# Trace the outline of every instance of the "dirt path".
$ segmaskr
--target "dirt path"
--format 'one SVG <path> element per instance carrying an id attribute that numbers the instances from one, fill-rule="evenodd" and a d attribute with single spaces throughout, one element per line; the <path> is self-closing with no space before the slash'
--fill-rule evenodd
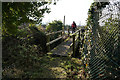
<path id="1" fill-rule="evenodd" d="M 78 78 L 81 80 L 85 80 L 83 73 L 84 73 L 83 70 L 82 62 L 81 60 L 77 58 L 72 58 L 71 56 L 72 52 L 72 48 L 71 50 L 70 46 L 72 42 L 72 38 L 68 37 L 70 38 L 68 38 L 59 45 L 49 52 L 47 53 L 49 57 L 48 59 L 49 67 L 49 71 L 53 72 L 50 74 L 55 75 L 50 77 L 59 78 L 70 78 L 68 79 L 72 78 L 71 79 L 75 78 L 79 79 Z"/>
<path id="2" fill-rule="evenodd" d="M 49 56 L 45 56 L 43 57 L 39 60 L 41 65 L 40 66 L 39 70 L 37 71 L 40 73 L 35 76 L 37 77 L 39 76 L 41 78 L 66 78 L 70 79 L 75 78 L 83 79 L 84 80 L 83 77 L 84 79 L 82 67 L 82 62 L 81 60 L 77 58 L 63 57 L 55 57 Z"/>

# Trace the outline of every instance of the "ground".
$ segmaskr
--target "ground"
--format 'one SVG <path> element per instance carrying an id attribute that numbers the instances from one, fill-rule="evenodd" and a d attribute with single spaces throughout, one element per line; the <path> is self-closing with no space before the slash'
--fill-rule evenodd
<path id="1" fill-rule="evenodd" d="M 16 67 L 7 69 L 4 71 L 3 70 L 3 75 L 4 73 L 7 77 L 11 78 L 15 77 L 13 78 L 21 78 L 19 77 L 28 78 L 26 77 L 33 78 L 69 78 L 67 79 L 72 78 L 72 76 L 75 78 L 80 78 L 80 76 L 83 80 L 84 76 L 81 74 L 83 74 L 82 65 L 81 59 L 80 61 L 78 58 L 64 57 L 53 57 L 49 55 L 46 55 L 42 57 L 36 57 L 36 62 L 33 63 L 35 64 L 30 64 L 33 66 L 24 67 L 24 69 L 22 64 L 20 67 Z"/>
<path id="2" fill-rule="evenodd" d="M 19 60 L 14 62 L 18 62 L 13 64 L 12 67 L 9 67 L 3 70 L 3 78 L 64 78 L 69 80 L 70 79 L 76 78 L 81 80 L 85 80 L 84 76 L 82 61 L 81 59 L 71 57 L 70 55 L 72 54 L 72 49 L 71 51 L 70 44 L 72 43 L 72 39 L 69 38 L 67 39 L 60 45 L 54 48 L 55 49 L 49 52 L 49 53 L 42 56 L 37 56 L 39 55 L 34 56 L 30 55 L 32 56 L 25 61 L 23 60 L 20 61 L 20 59 L 16 59 Z M 52 55 L 51 54 L 53 53 L 57 53 L 57 55 L 60 53 L 60 56 Z M 18 63 L 19 62 L 21 63 Z M 23 62 L 25 63 L 22 63 Z"/>

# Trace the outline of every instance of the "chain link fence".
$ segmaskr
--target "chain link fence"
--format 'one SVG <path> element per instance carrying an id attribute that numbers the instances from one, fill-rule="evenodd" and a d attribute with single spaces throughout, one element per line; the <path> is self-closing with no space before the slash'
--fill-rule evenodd
<path id="1" fill-rule="evenodd" d="M 94 24 L 91 29 L 85 31 L 84 49 L 83 53 L 84 59 L 83 58 L 84 66 L 86 69 L 87 74 L 89 75 L 89 79 L 94 80 L 119 80 L 120 78 L 120 1 L 111 1 L 109 5 L 108 5 L 104 8 L 99 11 L 99 12 L 94 14 L 95 19 L 93 20 Z M 96 19 L 97 18 L 99 19 Z"/>

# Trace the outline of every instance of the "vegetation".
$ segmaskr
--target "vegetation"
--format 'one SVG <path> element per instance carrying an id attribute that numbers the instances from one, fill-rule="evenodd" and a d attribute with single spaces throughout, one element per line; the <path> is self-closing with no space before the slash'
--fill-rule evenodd
<path id="1" fill-rule="evenodd" d="M 107 76 L 108 77 L 112 79 L 118 78 L 119 80 L 120 76 L 119 73 L 120 56 L 119 52 L 120 46 L 120 36 L 119 19 L 119 15 L 118 14 L 116 19 L 110 14 L 108 15 L 110 15 L 108 19 L 105 19 L 108 21 L 103 21 L 104 25 L 100 27 L 99 22 L 100 18 L 103 14 L 100 12 L 107 7 L 105 6 L 111 4 L 108 2 L 96 2 L 92 3 L 92 4 L 88 12 L 87 26 L 84 26 L 81 33 L 80 34 L 80 42 L 75 52 L 78 54 L 76 58 L 73 58 L 72 56 L 62 57 L 55 54 L 53 54 L 53 56 L 51 51 L 50 54 L 46 54 L 47 52 L 47 48 L 46 44 L 47 42 L 47 36 L 45 32 L 49 32 L 48 33 L 57 31 L 62 30 L 63 25 L 62 21 L 56 20 L 50 23 L 46 26 L 44 24 L 43 28 L 47 27 L 46 28 L 46 31 L 42 29 L 41 25 L 37 26 L 37 28 L 35 24 L 40 24 L 41 21 L 44 16 L 44 13 L 50 13 L 50 8 L 49 10 L 48 5 L 52 3 L 50 2 L 45 2 L 47 1 L 41 2 L 42 1 L 38 2 L 23 2 L 19 3 L 15 2 L 3 2 L 2 7 L 2 12 L 3 18 L 2 22 L 3 26 L 2 33 L 3 31 L 2 38 L 2 66 L 3 72 L 2 70 L 3 79 L 14 78 L 22 78 L 20 79 L 27 78 L 65 78 L 69 80 L 70 79 L 85 79 L 85 77 L 88 77 L 89 73 L 85 74 L 84 70 L 85 71 L 87 72 L 91 71 L 89 77 L 92 79 L 96 78 L 101 78 L 101 79 Z M 72 53 L 69 47 L 71 45 L 67 46 L 63 46 L 62 44 L 62 47 L 58 52 L 64 51 L 68 53 L 68 55 L 71 55 Z M 50 35 L 50 39 L 51 41 L 57 38 L 62 34 L 58 33 L 54 35 Z M 63 40 L 58 40 L 60 41 L 56 41 L 53 45 L 50 45 L 50 48 L 53 48 L 59 44 Z M 68 40 L 72 39 L 70 36 L 69 38 L 65 40 L 69 43 L 73 42 Z M 63 48 L 65 49 L 69 48 L 69 51 L 61 49 Z M 119 2 L 114 5 L 118 7 Z M 78 55 L 82 59 L 77 59 Z M 68 25 L 66 25 L 66 27 L 71 27 Z M 56 1 L 54 1 L 54 4 L 56 4 Z M 110 10 L 111 11 L 109 7 L 108 10 Z M 57 47 L 56 50 L 58 50 Z"/>
<path id="2" fill-rule="evenodd" d="M 62 21 L 57 20 L 59 21 L 55 20 L 53 21 L 46 26 L 46 30 L 48 33 L 55 32 L 62 30 L 63 25 Z M 49 35 L 50 37 L 50 41 L 54 40 L 59 37 L 60 37 L 62 33 L 59 33 L 55 34 Z M 51 45 L 50 46 L 51 50 L 52 49 L 61 43 L 62 39 L 61 39 L 57 41 Z"/>
<path id="3" fill-rule="evenodd" d="M 92 3 L 89 9 L 88 13 L 87 24 L 87 25 L 90 29 L 93 25 L 94 27 L 94 19 L 95 19 L 94 15 L 98 9 L 100 11 L 102 9 L 106 7 L 106 5 L 109 5 L 109 2 L 95 2 L 93 3 Z"/>
<path id="4" fill-rule="evenodd" d="M 57 57 L 45 56 L 39 57 L 41 56 L 29 56 L 30 59 L 28 60 L 24 58 L 21 58 L 19 59 L 20 63 L 16 62 L 15 64 L 18 66 L 14 66 L 12 63 L 12 66 L 8 68 L 7 68 L 3 71 L 3 75 L 4 75 L 3 79 L 10 78 L 65 78 L 72 79 L 72 75 L 74 79 L 75 78 L 83 78 L 82 72 L 83 73 L 81 69 L 82 69 L 81 61 L 78 59 L 72 58 L 72 59 L 68 57 Z M 73 66 L 73 70 L 71 73 L 71 66 Z M 22 59 L 26 60 L 26 63 L 22 63 L 24 62 Z"/>
<path id="5" fill-rule="evenodd" d="M 64 63 L 64 61 L 69 62 L 68 58 L 54 58 L 45 55 L 47 51 L 46 48 L 46 34 L 38 28 L 41 28 L 35 26 L 36 23 L 40 23 L 42 19 L 44 13 L 49 13 L 50 11 L 50 9 L 46 7 L 50 4 L 47 2 L 37 2 L 39 3 L 33 2 L 23 2 L 19 3 L 15 2 L 11 3 L 12 2 L 4 2 L 2 5 L 3 10 L 2 13 L 3 17 L 2 42 L 2 68 L 3 70 L 2 75 L 3 79 L 12 78 L 46 78 L 46 74 L 48 74 L 48 78 L 55 78 L 62 77 L 61 74 L 62 72 L 58 73 L 60 72 L 54 73 L 53 70 L 54 66 L 57 65 L 56 67 L 60 67 L 62 62 Z M 48 29 L 52 28 L 55 31 L 62 30 L 62 22 L 60 21 L 53 21 L 53 23 L 50 23 Z M 59 61 L 57 60 L 63 60 L 59 62 L 61 64 L 55 63 Z M 59 75 L 60 76 L 55 75 L 55 74 L 59 73 Z M 55 36 L 58 37 L 59 33 Z M 64 67 L 67 65 L 64 65 L 62 66 Z M 38 7 L 40 7 L 39 9 L 38 11 Z M 66 64 L 69 65 L 71 64 Z M 57 42 L 56 44 L 58 44 Z M 65 71 L 67 71 L 66 69 Z M 42 7 L 44 8 L 41 8 Z M 54 75 L 56 76 L 53 76 Z"/>
<path id="6" fill-rule="evenodd" d="M 91 72 L 92 79 L 96 78 L 97 76 L 101 78 L 103 77 L 107 77 L 108 78 L 113 79 L 117 78 L 118 79 L 120 78 L 118 68 L 119 70 L 119 65 L 118 67 L 119 62 L 118 58 L 120 58 L 118 51 L 120 48 L 119 46 L 120 42 L 119 40 L 120 40 L 118 35 L 119 35 L 120 28 L 119 27 L 119 17 L 118 19 L 119 13 L 119 8 L 118 6 L 120 3 L 116 1 L 117 2 L 113 2 L 113 4 L 112 4 L 108 2 L 101 3 L 94 2 L 91 6 L 88 13 L 87 25 L 89 29 L 91 29 L 89 34 L 91 42 L 90 44 L 91 44 L 92 49 L 90 50 L 90 54 L 89 59 L 91 55 L 93 59 L 94 58 L 96 58 L 88 63 L 90 63 L 89 65 Z M 115 10 L 115 6 L 117 10 L 118 11 L 116 15 L 115 15 L 111 13 Z M 107 15 L 102 14 L 103 9 L 104 11 L 105 9 L 107 13 L 106 13 Z M 100 26 L 99 22 L 104 23 L 104 25 Z M 105 66 L 105 71 L 104 70 L 101 70 L 103 66 L 104 68 Z M 102 71 L 104 72 L 104 73 L 98 74 L 101 72 Z M 96 62 L 97 63 L 92 63 L 92 62 Z M 112 73 L 113 74 L 108 74 L 108 73 Z M 97 70 L 94 69 L 97 68 Z M 93 74 L 96 73 L 98 73 L 97 74 Z M 108 5 L 107 7 L 105 6 Z M 102 20 L 104 21 L 99 21 Z M 103 74 L 105 73 L 106 73 L 107 74 Z M 117 43 L 118 45 L 116 45 Z M 116 67 L 116 71 L 115 69 Z M 103 76 L 100 76 L 101 75 Z M 116 76 L 118 77 L 115 77 Z"/>
<path id="7" fill-rule="evenodd" d="M 21 74 L 21 71 L 23 71 L 22 74 L 28 72 L 23 70 L 28 68 L 28 69 L 32 67 L 33 68 L 32 66 L 36 64 L 35 59 L 37 57 L 43 56 L 46 52 L 46 38 L 45 34 L 40 31 L 38 31 L 36 27 L 26 27 L 24 28 L 19 31 L 19 35 L 15 36 L 4 36 L 4 40 L 2 42 L 3 47 L 2 48 L 3 58 L 2 56 L 3 60 L 2 59 L 3 67 L 3 78 L 12 78 L 17 77 L 19 78 L 18 74 Z M 13 76 L 9 76 L 13 73 L 15 75 Z M 9 72 L 14 71 L 11 73 Z M 10 75 L 6 75 L 9 74 L 10 74 Z M 23 76 L 25 76 L 24 74 Z M 8 72 L 5 72 L 6 71 Z M 18 76 L 15 76 L 16 75 Z"/>
<path id="8" fill-rule="evenodd" d="M 46 52 L 46 35 L 42 31 L 38 30 L 36 26 L 32 24 L 40 23 L 42 19 L 44 13 L 49 13 L 50 11 L 51 10 L 47 7 L 49 4 L 49 2 L 20 2 L 22 3 L 14 2 L 3 2 L 2 5 L 2 54 L 3 74 L 3 78 L 16 78 L 14 77 L 20 78 L 30 77 L 28 72 L 27 69 L 31 69 L 35 68 L 33 66 L 37 64 L 36 60 L 36 56 L 37 57 L 43 56 Z"/>
<path id="9" fill-rule="evenodd" d="M 50 32 L 62 30 L 63 25 L 62 21 L 60 21 L 54 20 L 53 22 L 49 23 L 47 27 L 46 26 L 47 30 L 48 31 Z"/>
<path id="10" fill-rule="evenodd" d="M 47 2 L 37 2 L 39 3 L 35 2 L 20 2 L 22 3 L 15 2 L 11 3 L 13 2 L 6 2 L 2 3 L 2 16 L 3 14 L 2 21 L 3 26 L 2 24 L 3 29 L 1 30 L 3 30 L 3 34 L 8 35 L 8 34 L 13 35 L 15 35 L 17 32 L 19 24 L 20 25 L 23 23 L 40 23 L 42 19 L 43 15 L 43 14 L 47 12 L 48 14 L 50 11 L 48 7 L 47 9 L 47 7 L 49 3 Z M 41 8 L 42 7 L 44 8 Z"/>

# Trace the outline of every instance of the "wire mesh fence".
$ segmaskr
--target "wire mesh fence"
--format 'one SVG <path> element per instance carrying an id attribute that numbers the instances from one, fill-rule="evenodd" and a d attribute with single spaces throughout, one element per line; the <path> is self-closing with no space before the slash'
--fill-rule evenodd
<path id="1" fill-rule="evenodd" d="M 98 16 L 98 20 L 95 19 L 94 22 L 94 24 L 99 23 L 98 26 L 92 26 L 91 30 L 86 30 L 86 34 L 84 43 L 84 62 L 86 70 L 88 73 L 91 80 L 114 80 L 120 79 L 120 1 L 113 1 L 115 2 L 110 2 L 110 4 L 108 5 L 99 12 L 97 13 L 99 14 L 97 17 L 95 13 L 94 17 L 97 18 Z M 88 65 L 90 66 L 87 66 Z"/>

